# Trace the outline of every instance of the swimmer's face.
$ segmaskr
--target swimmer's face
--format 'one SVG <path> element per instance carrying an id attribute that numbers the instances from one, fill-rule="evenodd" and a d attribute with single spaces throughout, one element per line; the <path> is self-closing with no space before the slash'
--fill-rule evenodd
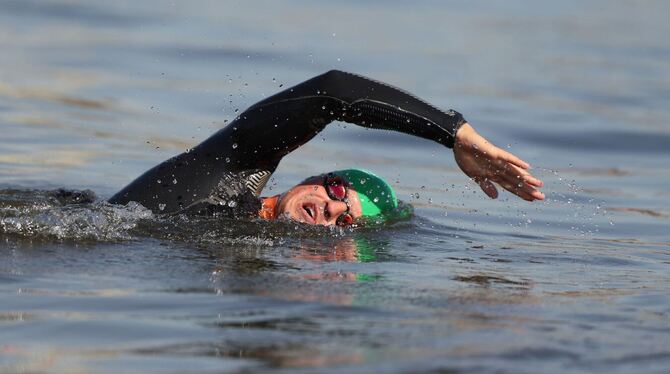
<path id="1" fill-rule="evenodd" d="M 338 218 L 340 218 L 339 223 L 343 223 L 341 216 L 347 212 L 347 203 L 331 198 L 324 184 L 324 176 L 316 176 L 309 178 L 285 193 L 280 199 L 278 209 L 278 215 L 286 217 L 304 223 L 329 226 L 338 224 Z M 348 200 L 349 208 L 348 213 L 354 220 L 362 215 L 361 205 L 356 191 L 351 188 L 346 188 L 346 199 Z"/>

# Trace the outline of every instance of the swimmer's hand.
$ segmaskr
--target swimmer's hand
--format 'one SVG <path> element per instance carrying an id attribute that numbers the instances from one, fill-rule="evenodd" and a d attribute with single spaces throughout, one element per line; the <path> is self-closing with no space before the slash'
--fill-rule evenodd
<path id="1" fill-rule="evenodd" d="M 530 174 L 528 170 L 530 165 L 512 154 L 497 147 L 478 134 L 470 124 L 466 123 L 457 131 L 455 144 L 453 150 L 456 161 L 463 172 L 475 181 L 488 196 L 494 199 L 498 197 L 498 192 L 496 187 L 492 182 L 496 183 L 505 189 L 528 201 L 541 200 L 545 198 L 544 194 L 535 188 L 543 187 L 543 182 Z"/>

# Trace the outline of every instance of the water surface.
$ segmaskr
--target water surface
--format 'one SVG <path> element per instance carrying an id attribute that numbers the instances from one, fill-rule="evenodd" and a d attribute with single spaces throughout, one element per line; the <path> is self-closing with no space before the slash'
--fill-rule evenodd
<path id="1" fill-rule="evenodd" d="M 266 369 L 394 372 L 442 370 L 488 372 L 667 372 L 670 367 L 669 228 L 670 56 L 667 2 L 565 1 L 551 4 L 528 1 L 412 2 L 204 2 L 118 1 L 108 4 L 77 1 L 28 1 L 0 1 L 0 340 L 0 372 L 216 372 Z M 269 195 L 285 189 L 308 175 L 354 165 L 372 170 L 394 182 L 401 199 L 416 206 L 413 219 L 381 228 L 339 231 L 288 224 L 155 217 L 140 206 L 109 206 L 104 200 L 149 167 L 200 142 L 255 101 L 332 68 L 353 71 L 400 86 L 444 108 L 458 109 L 485 137 L 527 159 L 546 184 L 547 202 L 529 204 L 505 194 L 492 202 L 459 172 L 449 150 L 419 139 L 337 123 L 283 161 L 265 192 Z M 94 191 L 93 204 L 64 206 L 48 192 L 60 188 Z"/>

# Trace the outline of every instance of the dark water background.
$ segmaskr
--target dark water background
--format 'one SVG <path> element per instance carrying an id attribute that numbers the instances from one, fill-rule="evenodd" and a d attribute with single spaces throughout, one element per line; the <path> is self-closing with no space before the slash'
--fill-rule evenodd
<path id="1" fill-rule="evenodd" d="M 116 1 L 112 2 L 0 0 L 0 351 L 0 372 L 214 372 L 276 368 L 297 370 L 534 372 L 668 372 L 670 368 L 670 158 L 670 23 L 670 3 L 663 1 L 413 1 L 306 1 L 280 2 Z M 444 108 L 459 109 L 483 135 L 528 160 L 545 183 L 546 202 L 529 204 L 504 194 L 497 201 L 489 200 L 457 170 L 450 151 L 425 141 L 338 123 L 283 161 L 266 192 L 271 195 L 314 173 L 352 165 L 368 168 L 393 181 L 401 198 L 417 207 L 414 219 L 383 228 L 340 232 L 294 225 L 156 218 L 139 206 L 62 206 L 44 189 L 89 189 L 106 198 L 149 167 L 201 141 L 249 105 L 274 92 L 332 68 L 353 71 L 400 86 Z"/>

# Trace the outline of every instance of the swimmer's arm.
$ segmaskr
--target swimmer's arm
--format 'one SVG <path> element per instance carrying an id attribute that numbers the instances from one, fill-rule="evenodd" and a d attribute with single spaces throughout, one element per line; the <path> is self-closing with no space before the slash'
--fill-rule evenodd
<path id="1" fill-rule="evenodd" d="M 488 196 L 497 197 L 497 191 L 491 181 L 527 200 L 542 199 L 543 195 L 534 187 L 540 187 L 542 182 L 530 175 L 527 164 L 509 153 L 496 147 L 478 134 L 467 123 L 461 114 L 452 110 L 443 111 L 412 95 L 395 87 L 354 74 L 334 70 L 313 78 L 270 97 L 250 107 L 228 126 L 197 147 L 202 151 L 215 153 L 223 151 L 231 157 L 227 168 L 240 170 L 258 168 L 273 171 L 284 156 L 310 140 L 334 120 L 341 120 L 366 127 L 393 130 L 428 139 L 454 149 L 456 160 L 464 173 L 477 181 Z"/>
<path id="2" fill-rule="evenodd" d="M 544 194 L 536 189 L 543 186 L 543 182 L 529 173 L 529 164 L 512 154 L 497 147 L 478 134 L 470 124 L 464 123 L 457 132 L 454 150 L 454 156 L 458 165 L 464 173 L 474 180 L 489 197 L 497 198 L 498 192 L 493 182 L 527 201 L 541 200 L 545 198 Z"/>
<path id="3" fill-rule="evenodd" d="M 283 157 L 311 139 L 335 119 L 370 128 L 392 130 L 431 140 L 452 148 L 456 132 L 465 121 L 461 114 L 452 110 L 443 111 L 412 95 L 395 87 L 354 74 L 332 70 L 272 96 L 250 107 L 228 126 L 204 142 L 201 147 L 212 151 L 229 148 L 231 142 L 239 146 L 230 165 L 238 168 L 263 167 L 273 170 Z"/>
<path id="4" fill-rule="evenodd" d="M 388 84 L 355 74 L 334 70 L 322 75 L 323 85 L 328 87 L 328 92 L 322 93 L 343 104 L 337 105 L 332 111 L 336 119 L 352 123 L 360 126 L 378 129 L 392 130 L 431 140 L 452 148 L 454 143 L 456 133 L 462 124 L 466 122 L 461 114 L 453 110 L 444 111 L 419 98 L 408 92 Z"/>

